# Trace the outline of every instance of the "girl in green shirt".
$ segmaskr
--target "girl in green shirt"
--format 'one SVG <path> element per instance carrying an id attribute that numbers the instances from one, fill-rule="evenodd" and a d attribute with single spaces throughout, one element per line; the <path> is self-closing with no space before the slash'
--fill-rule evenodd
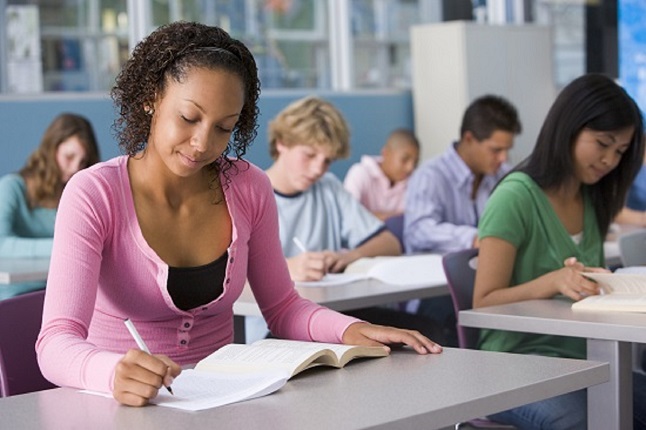
<path id="1" fill-rule="evenodd" d="M 580 275 L 582 271 L 604 271 L 603 241 L 611 221 L 624 205 L 627 191 L 641 166 L 644 150 L 643 120 L 637 105 L 624 90 L 609 78 L 598 74 L 589 74 L 576 79 L 563 89 L 552 106 L 542 127 L 532 154 L 501 182 L 492 194 L 479 225 L 480 252 L 474 291 L 474 308 L 534 299 L 546 299 L 564 295 L 575 301 L 599 292 L 596 284 Z M 526 429 L 586 429 L 586 394 L 583 390 L 495 414 L 492 419 Z M 585 359 L 585 343 L 583 339 L 487 330 L 482 332 L 480 348 L 489 350 Z"/>

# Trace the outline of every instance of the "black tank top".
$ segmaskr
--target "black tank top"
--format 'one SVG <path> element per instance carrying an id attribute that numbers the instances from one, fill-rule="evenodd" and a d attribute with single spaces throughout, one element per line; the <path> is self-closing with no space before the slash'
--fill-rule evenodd
<path id="1" fill-rule="evenodd" d="M 196 267 L 169 267 L 167 286 L 168 291 L 174 303 L 179 309 L 186 310 L 195 308 L 211 302 L 222 294 L 226 268 L 229 253 L 225 250 L 224 254 L 214 261 L 205 265 Z"/>

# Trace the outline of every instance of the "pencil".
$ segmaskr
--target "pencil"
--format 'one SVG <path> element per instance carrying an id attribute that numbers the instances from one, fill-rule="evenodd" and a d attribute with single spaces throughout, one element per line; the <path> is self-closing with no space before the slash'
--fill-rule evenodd
<path id="1" fill-rule="evenodd" d="M 306 247 L 304 245 L 297 237 L 293 237 L 293 241 L 294 243 L 299 249 L 302 253 L 308 252 Z"/>
<path id="2" fill-rule="evenodd" d="M 138 347 L 143 351 L 151 355 L 151 353 L 147 346 L 139 334 L 134 325 L 130 319 L 125 319 L 124 322 L 129 332 L 137 344 Z M 174 395 L 171 386 L 165 386 L 169 393 Z"/>

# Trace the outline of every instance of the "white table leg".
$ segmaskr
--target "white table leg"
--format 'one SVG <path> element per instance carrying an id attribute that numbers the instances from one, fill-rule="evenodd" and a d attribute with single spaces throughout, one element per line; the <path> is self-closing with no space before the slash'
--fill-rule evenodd
<path id="1" fill-rule="evenodd" d="M 613 429 L 632 430 L 632 417 L 633 413 L 632 402 L 632 343 L 605 340 L 587 339 L 587 359 L 597 361 L 608 362 L 610 366 L 610 378 L 608 382 L 590 387 L 587 392 L 588 404 L 588 426 L 589 430 Z"/>

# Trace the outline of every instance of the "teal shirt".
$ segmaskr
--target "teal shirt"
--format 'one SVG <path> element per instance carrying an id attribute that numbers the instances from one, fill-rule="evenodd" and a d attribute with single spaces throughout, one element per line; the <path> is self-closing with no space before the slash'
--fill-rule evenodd
<path id="1" fill-rule="evenodd" d="M 603 242 L 598 226 L 595 213 L 588 195 L 584 191 L 584 222 L 582 239 L 578 245 L 574 242 L 554 211 L 545 193 L 529 176 L 520 172 L 515 172 L 506 177 L 495 190 L 487 204 L 479 225 L 479 238 L 496 237 L 507 241 L 516 248 L 517 253 L 510 283 L 510 288 L 529 281 L 561 268 L 568 257 L 575 257 L 586 266 L 602 267 L 604 265 Z M 480 348 L 488 350 L 576 358 L 585 358 L 585 339 L 558 336 L 529 334 L 496 330 L 482 330 Z"/>
<path id="2" fill-rule="evenodd" d="M 7 174 L 0 179 L 0 258 L 12 258 L 47 257 L 51 256 L 56 209 L 42 208 L 30 208 L 26 196 L 26 185 L 22 177 L 18 174 Z M 0 300 L 45 287 L 45 282 L 31 282 L 18 284 L 0 285 Z"/>

